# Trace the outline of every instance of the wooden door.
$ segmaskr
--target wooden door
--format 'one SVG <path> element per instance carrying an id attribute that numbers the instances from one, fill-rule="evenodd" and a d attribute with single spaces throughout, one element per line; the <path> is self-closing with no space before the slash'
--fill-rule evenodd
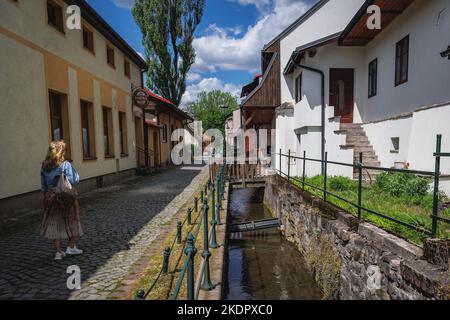
<path id="1" fill-rule="evenodd" d="M 335 116 L 341 117 L 341 123 L 353 123 L 354 94 L 354 69 L 330 69 L 330 106 L 334 106 L 335 110 Z"/>
<path id="2" fill-rule="evenodd" d="M 155 166 L 159 166 L 159 143 L 158 134 L 157 132 L 153 132 L 153 142 L 154 154 L 153 152 L 154 160 L 154 164 Z"/>
<path id="3" fill-rule="evenodd" d="M 136 157 L 137 165 L 138 167 L 143 166 L 145 161 L 144 160 L 143 146 L 144 146 L 143 142 L 143 138 L 142 119 L 137 117 L 135 117 L 135 133 L 136 153 Z"/>

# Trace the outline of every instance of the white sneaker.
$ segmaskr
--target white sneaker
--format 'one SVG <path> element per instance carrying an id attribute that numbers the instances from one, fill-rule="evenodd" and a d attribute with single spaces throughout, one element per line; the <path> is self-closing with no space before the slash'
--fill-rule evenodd
<path id="1" fill-rule="evenodd" d="M 54 260 L 62 260 L 65 256 L 66 254 L 63 252 L 56 252 Z"/>
<path id="2" fill-rule="evenodd" d="M 81 255 L 83 252 L 83 250 L 79 249 L 75 246 L 73 248 L 69 247 L 68 248 L 67 247 L 66 254 L 71 255 Z"/>

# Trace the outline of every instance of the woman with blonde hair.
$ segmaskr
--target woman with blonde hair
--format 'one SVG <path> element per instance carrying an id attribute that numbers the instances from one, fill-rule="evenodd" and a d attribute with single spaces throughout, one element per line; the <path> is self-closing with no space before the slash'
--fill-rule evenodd
<path id="1" fill-rule="evenodd" d="M 79 175 L 69 162 L 65 160 L 66 145 L 64 141 L 53 141 L 50 145 L 45 159 L 42 164 L 41 173 L 41 190 L 44 194 L 44 215 L 41 234 L 44 238 L 53 240 L 56 249 L 55 260 L 61 260 L 66 254 L 71 255 L 77 255 L 82 254 L 82 251 L 76 247 L 75 240 L 83 235 L 83 231 L 80 222 L 78 198 L 75 192 L 70 194 L 58 192 L 57 187 L 60 179 L 65 177 L 71 185 L 75 185 L 79 183 Z M 61 249 L 61 240 L 69 239 L 69 245 L 65 253 Z"/>

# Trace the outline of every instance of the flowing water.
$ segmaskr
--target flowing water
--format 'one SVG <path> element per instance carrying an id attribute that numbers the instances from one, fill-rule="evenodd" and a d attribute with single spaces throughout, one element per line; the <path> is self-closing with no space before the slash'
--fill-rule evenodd
<path id="1" fill-rule="evenodd" d="M 242 233 L 229 233 L 228 248 L 228 256 L 226 282 L 224 288 L 224 297 L 228 300 L 312 300 L 321 299 L 322 295 L 314 280 L 307 271 L 303 257 L 292 244 L 283 239 L 277 228 Z M 272 218 L 269 212 L 263 205 L 264 188 L 249 188 L 245 189 L 235 189 L 231 192 L 229 205 L 231 224 L 261 219 Z"/>

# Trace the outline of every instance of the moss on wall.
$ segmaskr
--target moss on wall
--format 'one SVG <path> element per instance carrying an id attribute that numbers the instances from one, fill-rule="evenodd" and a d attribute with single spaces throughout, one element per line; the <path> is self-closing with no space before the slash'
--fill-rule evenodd
<path id="1" fill-rule="evenodd" d="M 333 250 L 333 243 L 328 235 L 322 235 L 318 232 L 317 232 L 311 242 L 305 253 L 305 259 L 309 268 L 310 268 L 317 283 L 322 290 L 324 299 L 337 299 L 339 291 L 340 283 L 339 285 L 340 278 L 341 262 L 338 254 Z"/>

